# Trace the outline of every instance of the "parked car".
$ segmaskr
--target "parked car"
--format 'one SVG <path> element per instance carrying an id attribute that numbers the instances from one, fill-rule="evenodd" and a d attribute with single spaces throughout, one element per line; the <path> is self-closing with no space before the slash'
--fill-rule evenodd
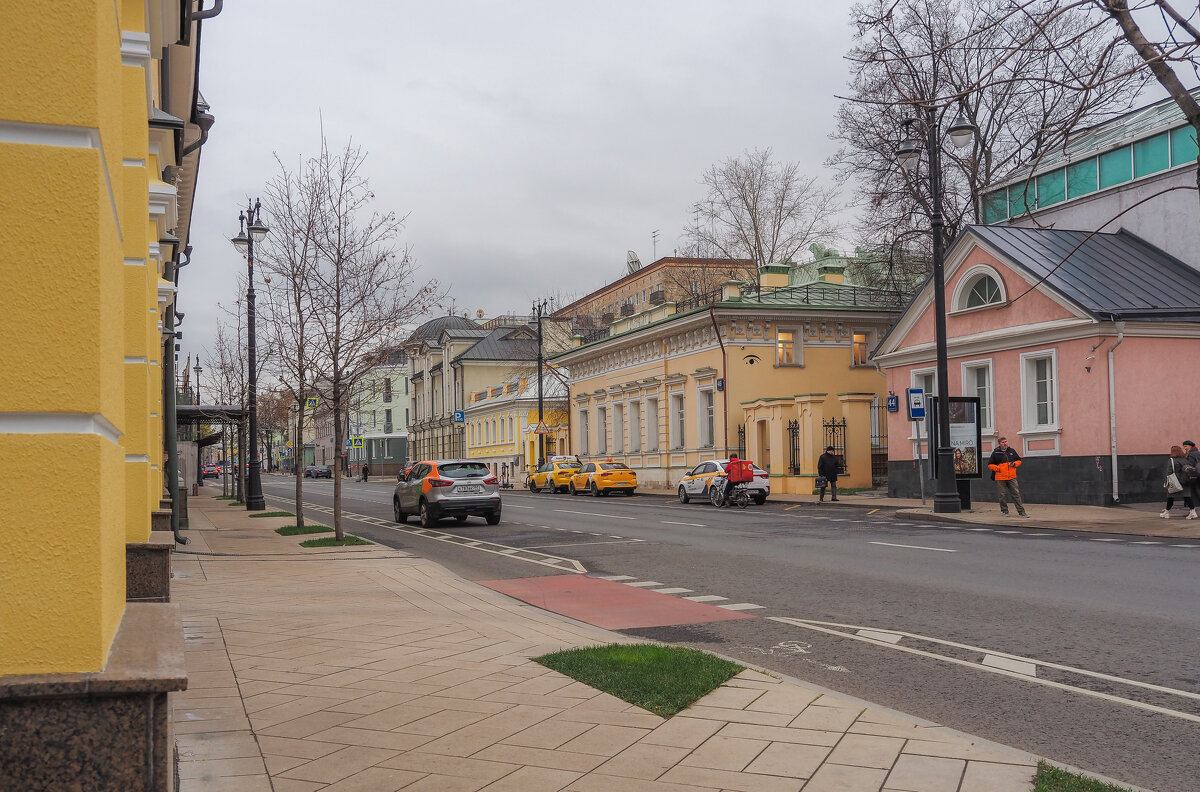
<path id="1" fill-rule="evenodd" d="M 418 461 L 407 474 L 400 474 L 393 495 L 394 518 L 397 522 L 405 523 L 411 515 L 419 516 L 421 527 L 430 528 L 442 517 L 454 517 L 461 523 L 471 516 L 482 516 L 490 526 L 498 524 L 501 518 L 502 503 L 497 480 L 484 463 L 470 460 L 452 459 Z"/>
<path id="2" fill-rule="evenodd" d="M 687 503 L 693 498 L 709 499 L 713 480 L 719 478 L 724 479 L 725 470 L 729 463 L 728 459 L 701 462 L 682 478 L 677 490 L 678 497 L 681 503 Z M 765 502 L 770 493 L 769 474 L 764 470 L 752 464 L 755 479 L 747 485 L 748 492 L 755 503 L 760 505 Z"/>
<path id="3" fill-rule="evenodd" d="M 628 496 L 633 496 L 637 486 L 636 473 L 623 463 L 606 460 L 604 461 L 587 463 L 572 477 L 569 486 L 569 493 L 573 495 L 588 491 L 594 496 L 607 495 L 611 492 L 622 492 Z"/>
<path id="4" fill-rule="evenodd" d="M 327 466 L 309 466 L 305 471 L 305 476 L 316 479 L 319 478 L 327 478 L 332 479 L 333 476 L 331 467 Z"/>
<path id="5" fill-rule="evenodd" d="M 553 456 L 530 476 L 527 484 L 530 491 L 536 493 L 543 489 L 547 489 L 551 494 L 568 491 L 572 476 L 580 470 L 582 463 L 575 457 Z"/>

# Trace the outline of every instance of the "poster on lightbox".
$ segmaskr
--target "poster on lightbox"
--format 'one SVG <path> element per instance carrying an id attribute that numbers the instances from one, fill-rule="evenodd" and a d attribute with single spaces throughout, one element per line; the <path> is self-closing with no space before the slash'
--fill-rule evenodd
<path id="1" fill-rule="evenodd" d="M 953 397 L 948 398 L 949 418 L 949 445 L 951 449 L 956 478 L 981 478 L 984 466 L 982 455 L 981 428 L 979 423 L 980 401 L 978 397 Z M 931 446 L 936 450 L 938 443 L 937 410 L 941 408 L 936 397 L 931 397 L 932 418 L 930 422 Z M 932 454 L 936 474 L 937 454 Z"/>

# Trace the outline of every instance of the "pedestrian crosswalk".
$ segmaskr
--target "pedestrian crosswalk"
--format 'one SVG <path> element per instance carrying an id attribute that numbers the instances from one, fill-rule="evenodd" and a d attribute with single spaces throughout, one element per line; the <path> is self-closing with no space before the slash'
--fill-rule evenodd
<path id="1" fill-rule="evenodd" d="M 657 581 L 639 580 L 633 576 L 625 575 L 588 575 L 598 579 L 621 583 L 629 586 L 668 595 L 688 594 L 693 593 L 691 589 L 679 587 L 671 587 Z M 713 604 L 717 607 L 732 611 L 746 611 L 763 609 L 765 606 L 752 603 L 724 603 L 728 598 L 722 595 L 698 595 L 682 597 L 682 599 L 700 603 Z"/>

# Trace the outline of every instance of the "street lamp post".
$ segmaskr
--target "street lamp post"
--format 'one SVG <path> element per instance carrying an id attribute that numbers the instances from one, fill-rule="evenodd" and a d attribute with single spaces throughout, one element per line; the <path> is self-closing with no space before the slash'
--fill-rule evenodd
<path id="1" fill-rule="evenodd" d="M 201 450 L 200 446 L 201 434 L 199 416 L 197 416 L 194 428 L 196 444 L 197 480 L 197 484 L 202 487 L 204 484 L 203 475 L 204 475 Z M 196 378 L 194 391 L 195 399 L 195 405 L 198 407 L 200 403 L 200 377 L 203 369 L 198 357 L 197 361 L 193 369 Z"/>
<path id="2" fill-rule="evenodd" d="M 247 408 L 249 413 L 250 460 L 248 470 L 245 503 L 247 511 L 265 510 L 265 499 L 263 495 L 261 481 L 261 462 L 257 432 L 256 381 L 255 295 L 254 284 L 254 246 L 265 238 L 269 228 L 261 222 L 261 203 L 256 199 L 253 204 L 248 204 L 246 211 L 239 214 L 239 234 L 231 240 L 236 249 L 246 258 L 248 270 L 247 305 L 248 386 Z"/>
<path id="3" fill-rule="evenodd" d="M 943 239 L 944 219 L 942 209 L 942 193 L 940 159 L 940 139 L 935 106 L 925 105 L 923 118 L 905 119 L 905 128 L 922 127 L 923 142 L 910 135 L 896 152 L 901 167 L 907 170 L 917 167 L 922 149 L 927 153 L 931 208 L 930 221 L 932 239 L 936 352 L 937 411 L 938 443 L 936 450 L 938 469 L 933 509 L 935 513 L 957 513 L 961 511 L 950 443 L 948 396 L 949 392 Z M 962 148 L 970 143 L 977 130 L 961 110 L 947 131 L 955 147 Z"/>

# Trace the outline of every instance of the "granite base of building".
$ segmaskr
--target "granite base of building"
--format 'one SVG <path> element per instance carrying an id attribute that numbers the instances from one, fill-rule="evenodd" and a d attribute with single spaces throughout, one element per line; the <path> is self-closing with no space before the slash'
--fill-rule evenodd
<path id="1" fill-rule="evenodd" d="M 1030 503 L 1108 506 L 1115 505 L 1112 493 L 1111 456 L 1078 457 L 1026 457 L 1020 469 L 1019 481 L 1023 499 Z M 1118 500 L 1122 503 L 1159 502 L 1165 498 L 1166 454 L 1118 456 Z M 916 462 L 907 460 L 888 462 L 888 493 L 889 497 L 920 498 L 920 479 Z M 995 485 L 986 472 L 982 479 L 971 479 L 970 490 L 972 502 L 996 502 Z M 925 495 L 931 503 L 937 482 L 931 477 L 925 481 Z"/>
<path id="2" fill-rule="evenodd" d="M 185 689 L 187 681 L 181 616 L 177 604 L 128 603 L 105 669 L 92 673 L 10 676 L 0 678 L 0 789 L 29 791 L 86 790 L 90 792 L 172 792 L 177 786 L 168 692 Z"/>
<path id="3" fill-rule="evenodd" d="M 171 558 L 175 543 L 173 532 L 168 531 L 152 531 L 148 542 L 137 543 L 131 542 L 126 544 L 126 572 L 127 602 L 170 602 Z"/>

